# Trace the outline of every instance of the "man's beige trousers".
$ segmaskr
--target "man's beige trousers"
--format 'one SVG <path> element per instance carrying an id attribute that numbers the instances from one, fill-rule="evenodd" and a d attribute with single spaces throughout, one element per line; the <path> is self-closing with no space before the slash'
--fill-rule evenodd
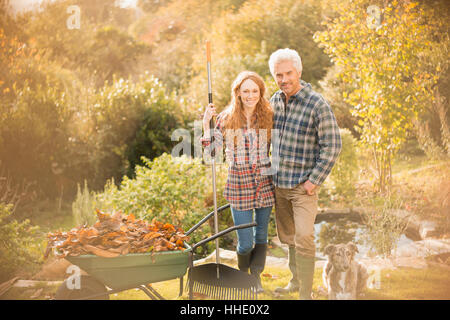
<path id="1" fill-rule="evenodd" d="M 315 257 L 314 228 L 314 224 L 318 209 L 318 198 L 319 186 L 314 191 L 314 195 L 307 195 L 306 191 L 302 183 L 291 189 L 276 187 L 275 191 L 276 205 L 276 224 L 278 236 L 281 242 L 290 246 L 295 246 L 297 253 L 304 256 Z"/>

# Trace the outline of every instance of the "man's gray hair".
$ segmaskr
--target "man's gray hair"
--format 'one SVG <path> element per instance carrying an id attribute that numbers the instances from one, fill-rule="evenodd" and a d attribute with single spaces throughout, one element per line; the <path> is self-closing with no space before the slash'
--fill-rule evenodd
<path id="1" fill-rule="evenodd" d="M 283 49 L 279 49 L 271 54 L 269 61 L 269 65 L 270 71 L 273 77 L 275 78 L 274 70 L 275 64 L 276 64 L 282 61 L 292 61 L 294 66 L 299 73 L 303 72 L 302 71 L 302 62 L 300 57 L 297 51 L 296 51 L 292 49 L 287 48 Z"/>

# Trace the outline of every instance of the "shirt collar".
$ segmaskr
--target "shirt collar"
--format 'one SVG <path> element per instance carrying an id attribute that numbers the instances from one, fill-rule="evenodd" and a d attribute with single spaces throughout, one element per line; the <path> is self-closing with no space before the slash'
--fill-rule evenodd
<path id="1" fill-rule="evenodd" d="M 300 79 L 300 83 L 302 87 L 297 93 L 290 97 L 293 97 L 298 100 L 300 100 L 306 97 L 312 89 L 312 88 L 311 84 L 304 81 L 305 80 Z M 283 100 L 284 98 L 285 100 L 285 95 L 280 89 L 280 94 Z"/>

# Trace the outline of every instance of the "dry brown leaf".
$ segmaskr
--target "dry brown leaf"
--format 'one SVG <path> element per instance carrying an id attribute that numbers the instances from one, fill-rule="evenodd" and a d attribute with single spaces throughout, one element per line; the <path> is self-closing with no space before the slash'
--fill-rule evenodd
<path id="1" fill-rule="evenodd" d="M 127 216 L 119 212 L 112 214 L 104 213 L 97 210 L 98 221 L 91 227 L 87 228 L 85 227 L 75 228 L 67 232 L 56 232 L 48 234 L 48 241 L 47 256 L 52 248 L 57 248 L 56 256 L 60 257 L 81 255 L 90 253 L 105 257 L 114 257 L 120 254 L 155 252 L 171 250 L 184 250 L 184 242 L 190 238 L 170 223 L 162 223 L 154 219 L 149 223 L 143 220 L 136 220 L 135 216 L 131 214 Z"/>

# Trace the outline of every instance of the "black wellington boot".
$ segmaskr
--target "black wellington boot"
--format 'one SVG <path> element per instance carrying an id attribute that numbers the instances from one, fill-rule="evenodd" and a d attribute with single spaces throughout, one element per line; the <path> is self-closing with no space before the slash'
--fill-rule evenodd
<path id="1" fill-rule="evenodd" d="M 244 272 L 248 273 L 249 268 L 251 259 L 251 253 L 253 252 L 250 252 L 246 254 L 241 254 L 237 253 L 237 261 L 239 270 Z"/>
<path id="2" fill-rule="evenodd" d="M 255 246 L 252 252 L 250 264 L 250 273 L 256 277 L 257 281 L 257 293 L 262 293 L 264 290 L 262 286 L 261 281 L 260 275 L 263 271 L 265 266 L 267 249 L 267 244 L 255 244 Z"/>

